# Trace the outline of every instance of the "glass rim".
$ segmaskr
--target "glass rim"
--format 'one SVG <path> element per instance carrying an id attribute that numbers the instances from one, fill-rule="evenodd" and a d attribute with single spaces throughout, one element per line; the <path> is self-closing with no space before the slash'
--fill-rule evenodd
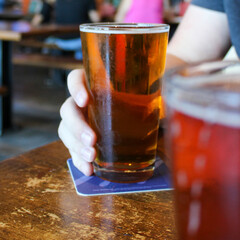
<path id="1" fill-rule="evenodd" d="M 90 23 L 80 24 L 79 28 L 81 32 L 99 33 L 106 34 L 137 34 L 156 33 L 160 33 L 169 32 L 170 26 L 167 24 L 144 23 L 129 23 L 107 22 L 109 23 L 103 22 L 99 22 L 101 23 Z"/>
<path id="2" fill-rule="evenodd" d="M 191 64 L 184 65 L 169 70 L 165 73 L 166 85 L 171 85 L 172 87 L 176 87 L 183 90 L 204 91 L 208 91 L 210 85 L 217 84 L 226 83 L 227 80 L 231 79 L 232 83 L 236 82 L 235 80 L 239 79 L 238 83 L 240 84 L 240 61 L 216 61 L 202 62 Z M 239 92 L 217 88 L 213 87 L 214 91 L 219 92 L 226 92 L 235 93 L 239 94 Z M 222 71 L 230 68 L 234 70 L 234 69 L 238 68 L 238 72 L 232 71 L 226 71 L 223 73 Z"/>
<path id="3" fill-rule="evenodd" d="M 205 62 L 182 66 L 167 71 L 164 77 L 164 93 L 167 104 L 188 114 L 191 116 L 192 112 L 189 106 L 196 106 L 204 112 L 208 106 L 210 110 L 209 116 L 214 113 L 213 108 L 217 108 L 220 110 L 235 113 L 236 118 L 235 119 L 234 125 L 239 126 L 240 122 L 240 61 L 213 61 L 211 62 Z M 199 110 L 195 117 L 201 118 L 201 111 Z"/>

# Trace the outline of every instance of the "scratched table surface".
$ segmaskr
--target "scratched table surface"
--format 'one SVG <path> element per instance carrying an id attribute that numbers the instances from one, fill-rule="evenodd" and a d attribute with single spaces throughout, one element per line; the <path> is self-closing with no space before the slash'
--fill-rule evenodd
<path id="1" fill-rule="evenodd" d="M 176 239 L 176 235 L 174 219 L 173 197 L 171 191 L 114 195 L 109 195 L 89 197 L 85 197 L 77 195 L 67 167 L 66 161 L 69 156 L 68 152 L 61 142 L 55 142 L 34 150 L 22 155 L 0 162 L 0 240 L 15 240 L 66 239 L 153 239 L 167 240 Z"/>

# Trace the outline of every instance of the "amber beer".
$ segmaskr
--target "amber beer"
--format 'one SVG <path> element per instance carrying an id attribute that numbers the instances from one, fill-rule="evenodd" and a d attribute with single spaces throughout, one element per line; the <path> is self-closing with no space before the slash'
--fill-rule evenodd
<path id="1" fill-rule="evenodd" d="M 152 176 L 154 168 L 156 153 L 161 97 L 161 82 L 164 71 L 169 27 L 165 25 L 129 24 L 87 24 L 80 27 L 83 50 L 84 65 L 86 72 L 91 99 L 88 111 L 90 125 L 97 134 L 97 157 L 94 163 L 94 170 L 96 175 L 104 179 L 117 182 L 132 182 L 143 181 Z"/>
<path id="2" fill-rule="evenodd" d="M 220 68 L 226 67 L 226 63 L 216 63 L 215 67 L 211 64 L 205 73 L 201 67 L 197 69 L 201 71 L 196 71 L 192 68 L 185 69 L 184 74 L 191 73 L 197 77 L 190 76 L 182 78 L 179 82 L 179 75 L 166 80 L 169 82 L 167 93 L 168 123 L 169 126 L 167 136 L 172 160 L 174 180 L 178 230 L 180 240 L 211 240 L 215 239 L 220 240 L 236 240 L 240 239 L 240 80 L 239 75 L 230 75 L 225 72 L 221 74 Z M 203 76 L 208 71 L 213 73 L 209 76 Z"/>

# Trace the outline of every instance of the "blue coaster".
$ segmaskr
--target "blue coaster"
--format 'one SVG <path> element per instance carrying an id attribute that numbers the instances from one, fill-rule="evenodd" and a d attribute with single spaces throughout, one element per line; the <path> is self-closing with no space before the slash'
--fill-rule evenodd
<path id="1" fill-rule="evenodd" d="M 107 181 L 93 175 L 93 176 L 88 177 L 82 174 L 73 164 L 72 159 L 68 159 L 67 162 L 76 190 L 78 195 L 85 196 L 91 196 L 109 194 L 120 194 L 127 193 L 146 192 L 166 190 L 172 189 L 172 185 L 170 179 L 170 174 L 168 169 L 161 159 L 157 159 L 156 163 L 153 177 L 143 182 L 125 184 L 127 183 L 116 183 Z"/>

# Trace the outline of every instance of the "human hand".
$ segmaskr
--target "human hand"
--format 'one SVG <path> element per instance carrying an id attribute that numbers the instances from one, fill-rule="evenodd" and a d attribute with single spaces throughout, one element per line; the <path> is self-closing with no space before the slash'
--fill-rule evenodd
<path id="1" fill-rule="evenodd" d="M 60 111 L 60 115 L 62 119 L 59 126 L 58 133 L 60 138 L 63 142 L 65 146 L 69 149 L 74 165 L 85 175 L 90 176 L 93 172 L 93 168 L 91 163 L 96 157 L 96 151 L 94 145 L 96 142 L 96 135 L 93 131 L 88 124 L 84 115 L 89 99 L 88 93 L 86 87 L 86 83 L 85 72 L 82 70 L 73 70 L 68 76 L 68 88 L 71 95 L 64 103 L 61 107 Z"/>

